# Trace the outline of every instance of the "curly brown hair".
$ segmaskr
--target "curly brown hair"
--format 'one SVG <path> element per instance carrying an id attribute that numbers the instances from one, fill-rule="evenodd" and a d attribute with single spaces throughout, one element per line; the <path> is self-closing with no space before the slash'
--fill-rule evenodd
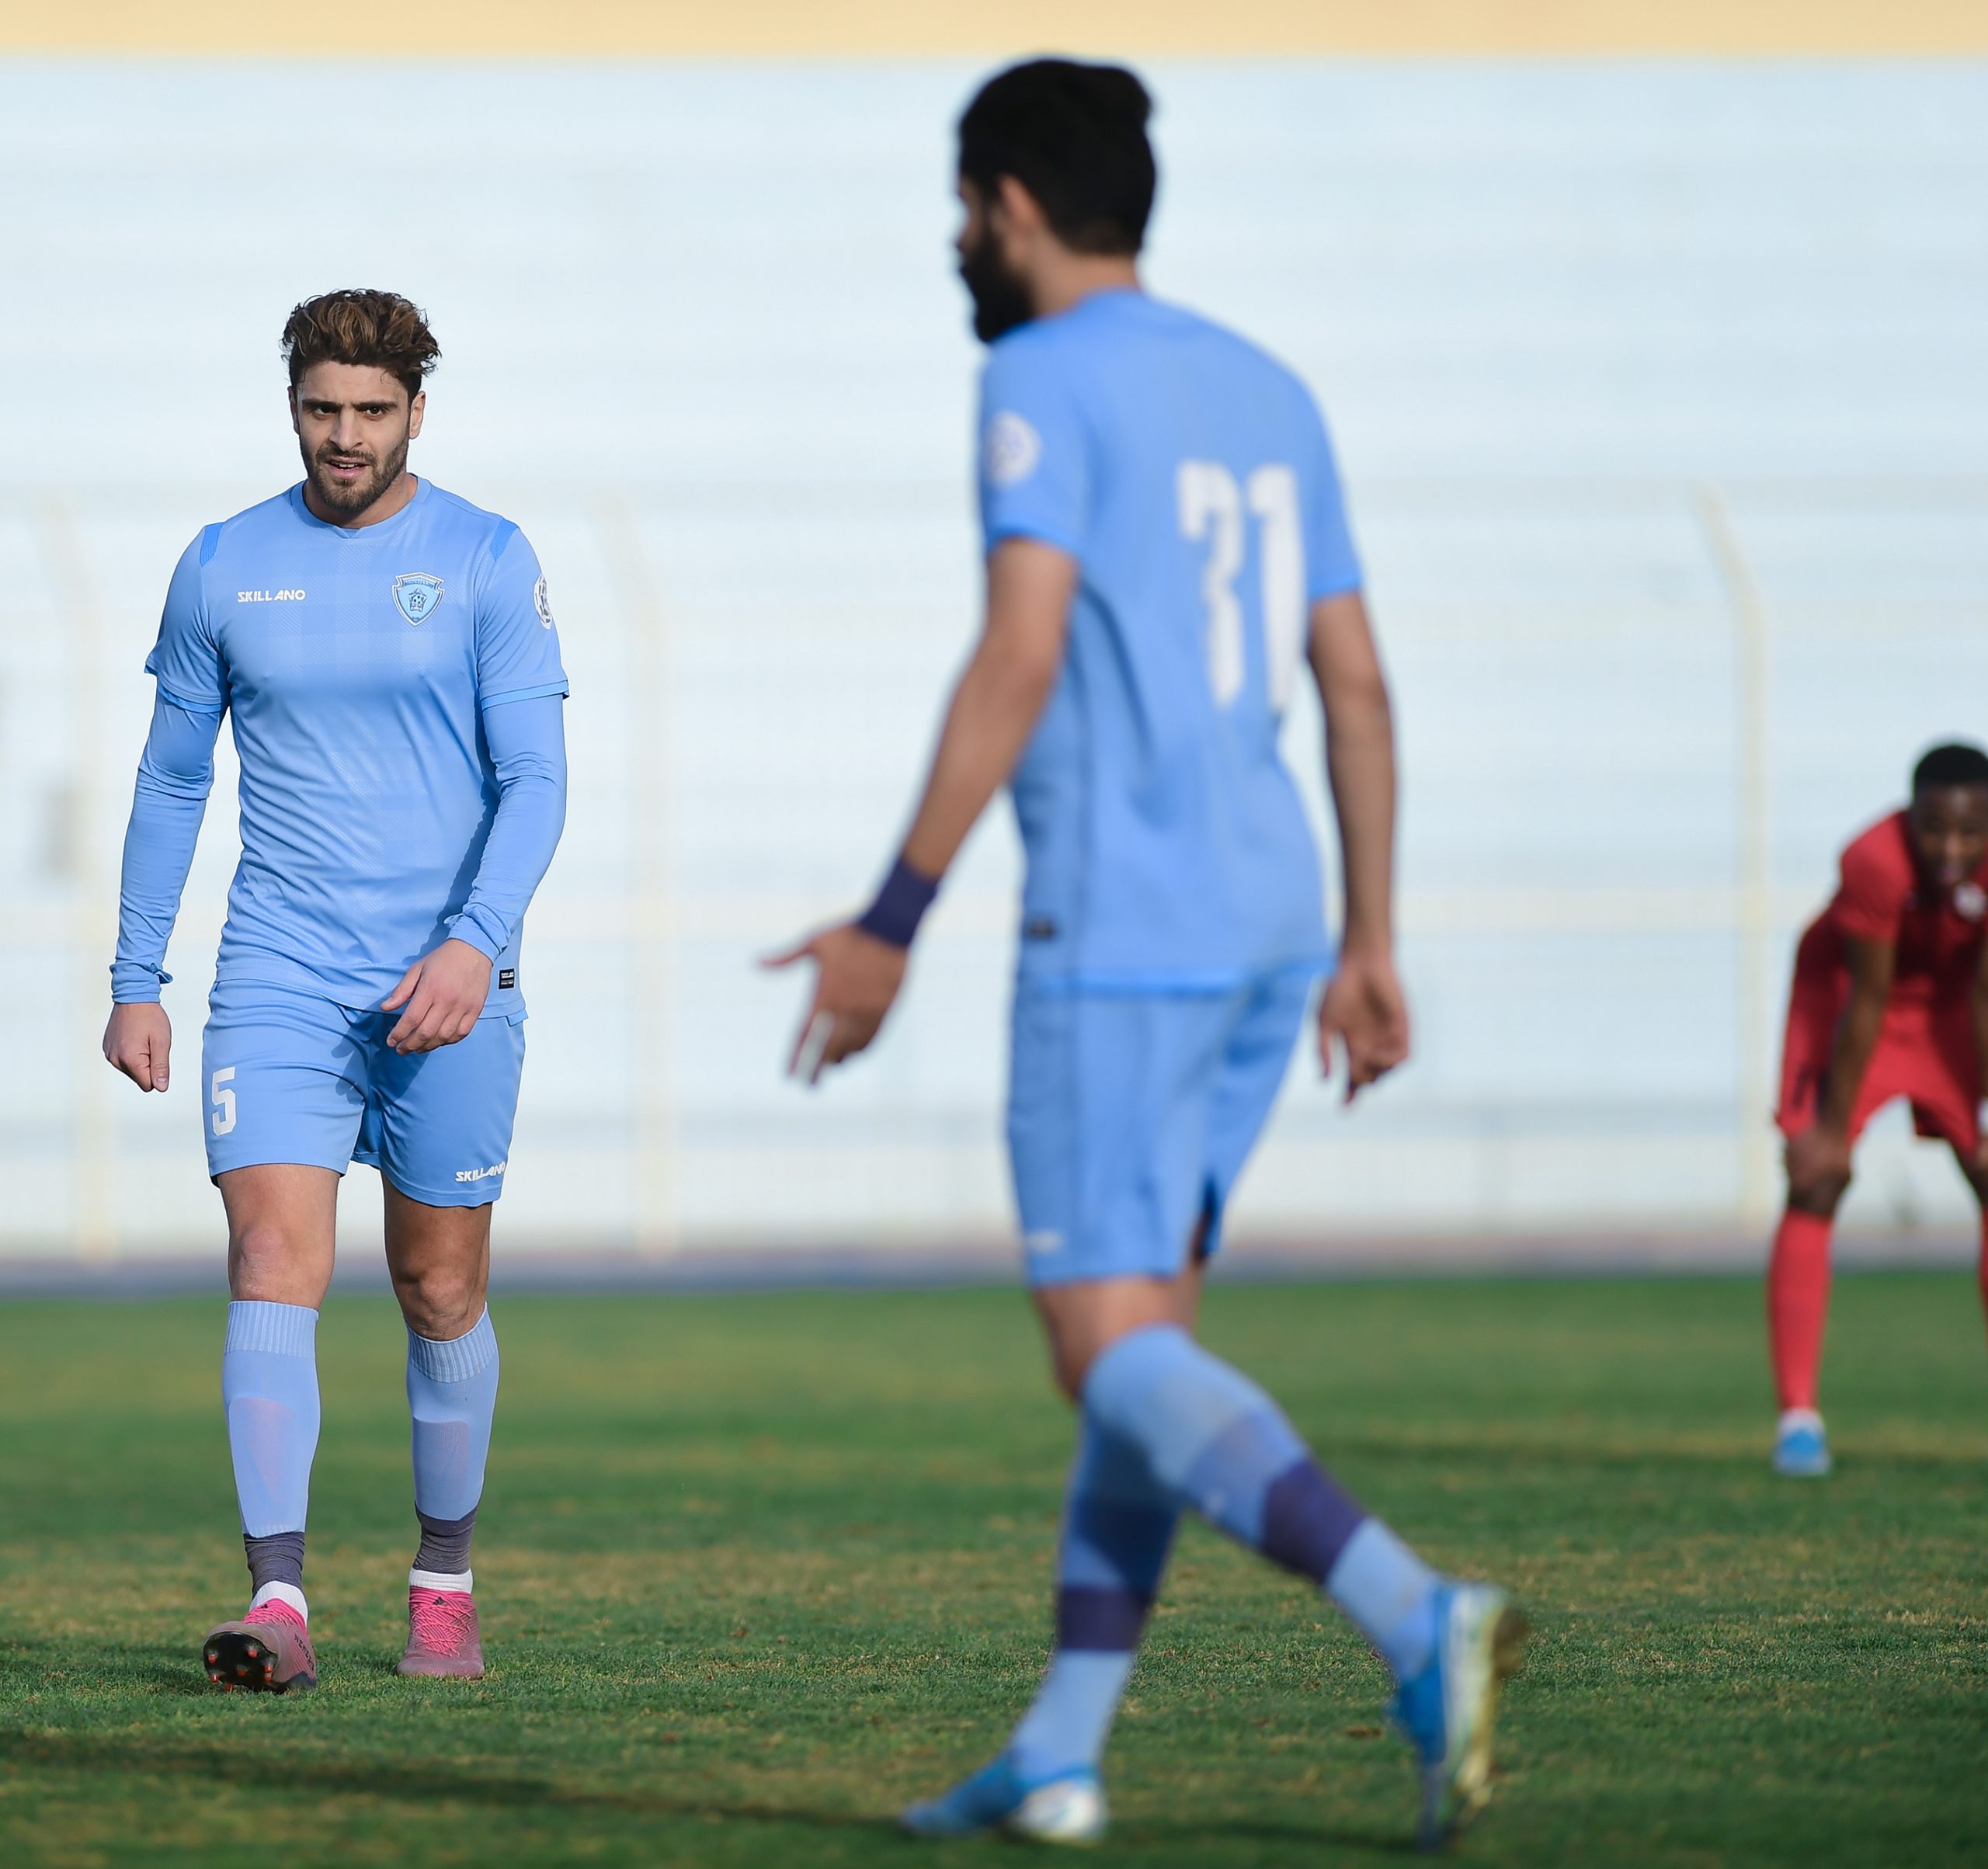
<path id="1" fill-rule="evenodd" d="M 440 360 L 440 349 L 422 312 L 405 297 L 383 290 L 352 288 L 326 292 L 296 305 L 284 327 L 280 344 L 294 391 L 310 366 L 321 362 L 380 367 L 400 380 L 412 401 Z"/>

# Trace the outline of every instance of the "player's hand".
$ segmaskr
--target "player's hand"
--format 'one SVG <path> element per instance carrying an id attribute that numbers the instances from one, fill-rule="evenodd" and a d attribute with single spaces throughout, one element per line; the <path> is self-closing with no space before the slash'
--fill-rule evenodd
<path id="1" fill-rule="evenodd" d="M 1406 999 L 1388 954 L 1363 954 L 1349 951 L 1342 954 L 1339 968 L 1321 997 L 1318 1014 L 1319 1058 L 1323 1075 L 1329 1078 L 1334 1068 L 1336 1042 L 1344 1048 L 1347 1067 L 1347 1103 L 1351 1103 L 1359 1091 L 1406 1061 L 1410 1049 L 1409 1019 Z"/>
<path id="2" fill-rule="evenodd" d="M 165 1092 L 169 1087 L 172 1035 L 169 1020 L 162 1006 L 155 1002 L 115 1005 L 104 1033 L 103 1053 L 112 1066 L 130 1079 L 141 1090 Z"/>
<path id="3" fill-rule="evenodd" d="M 1784 1163 L 1792 1193 L 1799 1196 L 1833 1200 L 1840 1196 L 1851 1179 L 1852 1151 L 1848 1134 L 1840 1128 L 1819 1120 L 1788 1138 L 1784 1148 Z"/>
<path id="4" fill-rule="evenodd" d="M 797 1037 L 787 1070 L 812 1085 L 818 1082 L 822 1070 L 861 1051 L 874 1040 L 900 989 L 908 963 L 908 950 L 879 940 L 852 922 L 824 929 L 792 949 L 766 958 L 761 964 L 777 970 L 810 959 L 818 966 L 812 1001 Z"/>
<path id="5" fill-rule="evenodd" d="M 423 1053 L 459 1041 L 473 1029 L 487 1001 L 492 962 L 471 944 L 451 937 L 412 965 L 382 1005 L 383 1012 L 406 1008 L 385 1040 L 389 1047 L 403 1054 Z"/>

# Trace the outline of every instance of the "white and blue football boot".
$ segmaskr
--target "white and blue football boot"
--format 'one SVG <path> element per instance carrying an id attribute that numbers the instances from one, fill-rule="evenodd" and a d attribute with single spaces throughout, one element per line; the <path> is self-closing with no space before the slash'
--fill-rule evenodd
<path id="1" fill-rule="evenodd" d="M 1780 1415 L 1772 1459 L 1774 1472 L 1785 1477 L 1818 1478 L 1828 1475 L 1833 1465 L 1822 1417 L 1812 1409 L 1790 1409 Z"/>
<path id="2" fill-rule="evenodd" d="M 938 1798 L 907 1808 L 900 1816 L 900 1828 L 913 1836 L 952 1838 L 998 1830 L 1042 1843 L 1081 1846 L 1099 1841 L 1106 1828 L 1107 1811 L 1101 1786 L 1094 1772 L 1079 1772 L 1034 1783 L 1022 1780 L 1005 1753 Z"/>
<path id="3" fill-rule="evenodd" d="M 1437 1637 L 1432 1658 L 1420 1673 L 1401 1683 L 1391 1710 L 1394 1721 L 1417 1753 L 1422 1776 L 1422 1805 L 1418 1843 L 1425 1851 L 1438 1848 L 1481 1810 L 1490 1795 L 1495 1713 L 1500 1688 L 1520 1668 L 1528 1625 L 1504 1592 L 1489 1586 L 1448 1581 L 1438 1588 L 1435 1607 Z"/>

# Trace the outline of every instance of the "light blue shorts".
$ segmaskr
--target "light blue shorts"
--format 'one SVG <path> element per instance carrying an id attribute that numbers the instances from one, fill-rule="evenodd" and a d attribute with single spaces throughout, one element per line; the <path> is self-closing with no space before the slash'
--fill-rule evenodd
<path id="1" fill-rule="evenodd" d="M 1274 1102 L 1305 1019 L 1314 975 L 1303 969 L 1266 974 L 1229 992 L 1201 994 L 1086 993 L 1020 982 L 1014 1001 L 1008 1137 L 1029 1284 L 1041 1286 L 1129 1276 L 1170 1277 L 1184 1270 L 1196 1224 L 1205 1218 L 1204 1252 L 1218 1250 L 1225 1204 Z"/>
<path id="2" fill-rule="evenodd" d="M 430 1052 L 403 1057 L 384 1042 L 400 1015 L 353 1009 L 280 987 L 238 983 L 214 988 L 203 1042 L 202 1082 L 208 1167 L 213 1176 L 236 1168 L 280 1162 L 320 1166 L 342 1174 L 353 1161 L 374 1166 L 402 1193 L 430 1206 L 476 1207 L 495 1201 L 503 1189 L 524 1052 L 523 1016 L 485 1016 L 462 1040 Z"/>

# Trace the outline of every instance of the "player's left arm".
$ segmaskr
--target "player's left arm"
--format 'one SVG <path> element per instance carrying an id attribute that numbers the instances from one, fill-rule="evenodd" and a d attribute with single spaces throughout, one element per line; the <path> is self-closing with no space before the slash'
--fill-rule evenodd
<path id="1" fill-rule="evenodd" d="M 987 559 L 985 627 L 951 697 L 923 791 L 898 860 L 878 900 L 862 918 L 822 930 L 766 963 L 776 968 L 812 959 L 818 968 L 812 1001 L 798 1037 L 788 1068 L 815 1082 L 822 1069 L 860 1052 L 874 1040 L 902 986 L 915 925 L 971 829 L 1017 765 L 1059 676 L 1079 567 L 1070 554 L 1034 537 L 1012 536 L 997 543 Z"/>
<path id="2" fill-rule="evenodd" d="M 1319 1001 L 1318 1049 L 1324 1073 L 1331 1075 L 1336 1048 L 1343 1048 L 1347 1067 L 1347 1100 L 1406 1061 L 1409 1050 L 1409 1010 L 1395 966 L 1393 913 L 1396 763 L 1392 703 L 1382 660 L 1362 593 L 1363 575 L 1352 535 L 1335 450 L 1320 412 L 1305 394 L 1299 450 L 1309 610 L 1308 658 L 1325 716 L 1326 766 L 1340 847 L 1344 920 L 1337 968 Z"/>
<path id="3" fill-rule="evenodd" d="M 510 943 L 555 850 L 564 825 L 566 773 L 562 709 L 568 685 L 539 562 L 522 533 L 507 523 L 494 537 L 474 591 L 477 687 L 481 724 L 499 790 L 499 801 L 469 896 L 449 926 L 449 938 L 414 963 L 382 1006 L 401 1014 L 386 1042 L 401 1052 L 423 1052 L 458 1041 L 472 1030 L 488 1000 L 493 962 Z"/>
<path id="4" fill-rule="evenodd" d="M 1344 918 L 1339 965 L 1319 1003 L 1319 1038 L 1321 1065 L 1329 1075 L 1336 1044 L 1344 1048 L 1347 1066 L 1347 1100 L 1406 1059 L 1409 1047 L 1409 1014 L 1394 963 L 1393 864 L 1396 776 L 1392 705 L 1381 659 L 1361 594 L 1357 589 L 1320 597 L 1311 608 L 1309 657 L 1326 718 L 1327 767 L 1341 850 Z"/>
<path id="5" fill-rule="evenodd" d="M 406 1054 L 432 1050 L 467 1037 L 486 1004 L 493 962 L 510 943 L 556 849 L 565 822 L 566 779 L 562 697 L 541 696 L 487 706 L 481 716 L 500 795 L 469 898 L 452 924 L 450 937 L 411 967 L 382 1009 L 405 1009 L 388 1037 L 389 1046 Z"/>

